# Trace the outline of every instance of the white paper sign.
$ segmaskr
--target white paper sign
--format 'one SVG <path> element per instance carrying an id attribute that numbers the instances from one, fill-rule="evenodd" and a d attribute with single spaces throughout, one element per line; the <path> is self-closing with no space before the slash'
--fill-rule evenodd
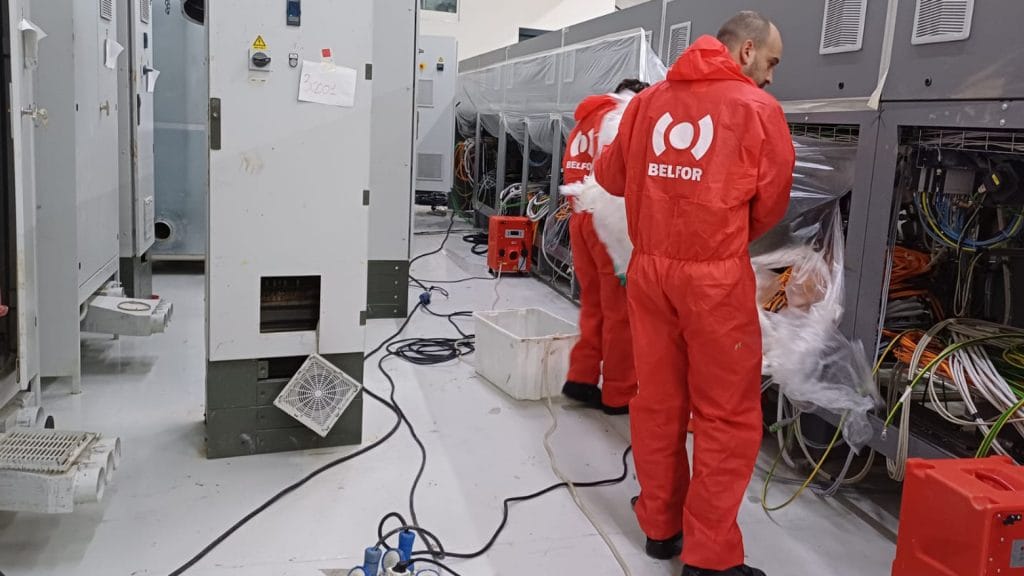
<path id="1" fill-rule="evenodd" d="M 357 70 L 335 65 L 329 62 L 321 62 L 303 61 L 300 77 L 298 100 L 302 101 L 342 107 L 354 107 L 357 81 Z"/>
<path id="2" fill-rule="evenodd" d="M 29 69 L 35 69 L 38 65 L 38 45 L 40 41 L 47 37 L 47 33 L 41 29 L 38 25 L 27 19 L 22 19 L 19 23 L 18 28 L 21 32 L 23 36 L 24 56 L 24 66 Z"/>
<path id="3" fill-rule="evenodd" d="M 34 41 L 37 42 L 47 37 L 46 32 L 41 29 L 38 25 L 27 19 L 22 19 L 19 23 L 18 30 L 24 33 L 29 33 L 35 35 Z"/>
<path id="4" fill-rule="evenodd" d="M 117 66 L 117 59 L 118 57 L 124 49 L 124 47 L 115 41 L 109 38 L 105 40 L 105 66 L 109 69 L 114 70 Z"/>
<path id="5" fill-rule="evenodd" d="M 160 75 L 160 71 L 159 70 L 148 68 L 150 69 L 146 69 L 146 91 L 149 93 L 154 93 L 157 81 Z"/>

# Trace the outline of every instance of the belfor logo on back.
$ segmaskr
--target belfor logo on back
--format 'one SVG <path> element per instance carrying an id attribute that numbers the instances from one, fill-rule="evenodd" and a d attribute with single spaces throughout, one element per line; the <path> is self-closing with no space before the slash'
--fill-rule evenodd
<path id="1" fill-rule="evenodd" d="M 674 120 L 670 112 L 666 112 L 658 121 L 655 126 L 652 138 L 653 147 L 657 156 L 661 156 L 667 151 L 669 144 L 674 149 L 682 151 L 689 149 L 695 159 L 699 161 L 706 155 L 714 141 L 715 132 L 713 120 L 709 114 L 700 119 L 696 128 L 689 122 L 682 122 L 673 126 Z"/>
<path id="2" fill-rule="evenodd" d="M 655 156 L 660 158 L 671 148 L 678 151 L 689 151 L 696 161 L 703 159 L 714 143 L 715 133 L 714 121 L 710 115 L 706 115 L 698 121 L 696 126 L 690 122 L 676 122 L 671 113 L 667 112 L 656 122 L 652 136 L 652 145 Z M 703 175 L 703 169 L 691 166 L 663 164 L 652 162 L 649 166 L 648 175 L 652 177 L 668 178 L 700 182 Z"/>
<path id="3" fill-rule="evenodd" d="M 570 154 L 566 164 L 566 168 L 574 170 L 581 170 L 589 173 L 593 168 L 593 158 L 594 154 L 597 150 L 596 132 L 591 130 L 587 133 L 579 133 L 572 141 L 569 152 Z"/>

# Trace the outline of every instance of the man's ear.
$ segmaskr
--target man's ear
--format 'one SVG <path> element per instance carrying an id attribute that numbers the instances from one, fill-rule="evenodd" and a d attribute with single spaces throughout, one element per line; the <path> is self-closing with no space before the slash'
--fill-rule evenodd
<path id="1" fill-rule="evenodd" d="M 752 39 L 748 39 L 741 45 L 740 56 L 741 65 L 747 65 L 753 60 L 753 56 L 755 49 L 754 43 Z"/>

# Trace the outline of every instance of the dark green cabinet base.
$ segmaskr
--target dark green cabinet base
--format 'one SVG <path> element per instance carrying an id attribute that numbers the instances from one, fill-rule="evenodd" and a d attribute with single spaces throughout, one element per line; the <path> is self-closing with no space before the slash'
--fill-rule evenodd
<path id="1" fill-rule="evenodd" d="M 362 441 L 363 405 L 362 395 L 355 399 L 327 437 L 322 438 L 274 406 L 273 401 L 306 358 L 279 358 L 279 359 L 208 362 L 206 381 L 206 437 L 207 455 L 210 459 L 341 446 L 359 445 Z M 325 355 L 327 360 L 358 381 L 363 379 L 363 354 Z"/>
<path id="2" fill-rule="evenodd" d="M 405 318 L 408 314 L 409 288 L 409 261 L 369 261 L 368 269 L 367 318 L 375 319 Z"/>

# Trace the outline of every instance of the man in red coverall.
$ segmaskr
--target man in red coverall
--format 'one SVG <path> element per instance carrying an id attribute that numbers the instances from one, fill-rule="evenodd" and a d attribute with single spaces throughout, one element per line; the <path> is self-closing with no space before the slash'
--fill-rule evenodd
<path id="1" fill-rule="evenodd" d="M 677 60 L 664 81 L 635 98 L 625 112 L 617 139 L 597 160 L 595 178 L 611 194 L 625 196 L 629 230 L 635 248 L 628 273 L 630 313 L 640 393 L 631 403 L 632 437 L 641 494 L 634 509 L 648 540 L 648 553 L 659 558 L 682 548 L 683 576 L 764 576 L 764 572 L 744 565 L 743 539 L 736 518 L 760 448 L 762 420 L 760 397 L 762 346 L 748 245 L 778 223 L 787 211 L 795 154 L 784 113 L 775 99 L 762 89 L 769 84 L 782 55 L 782 38 L 774 24 L 755 12 L 742 12 L 727 22 L 716 37 L 702 36 Z M 685 441 L 691 413 L 695 425 L 692 479 Z"/>
<path id="2" fill-rule="evenodd" d="M 638 391 L 625 287 L 615 273 L 613 262 L 594 228 L 592 215 L 588 213 L 574 213 L 570 222 L 570 236 L 575 274 L 580 287 L 580 338 L 570 357 L 570 367 L 563 395 L 612 415 L 628 414 L 630 402 Z M 624 80 L 612 94 L 589 96 L 578 106 L 575 116 L 577 124 L 569 137 L 563 166 L 565 184 L 578 183 L 591 174 L 594 160 L 608 142 L 602 142 L 600 137 L 604 119 L 628 98 L 646 89 L 649 84 L 636 80 Z M 603 385 L 597 388 L 603 375 Z"/>

